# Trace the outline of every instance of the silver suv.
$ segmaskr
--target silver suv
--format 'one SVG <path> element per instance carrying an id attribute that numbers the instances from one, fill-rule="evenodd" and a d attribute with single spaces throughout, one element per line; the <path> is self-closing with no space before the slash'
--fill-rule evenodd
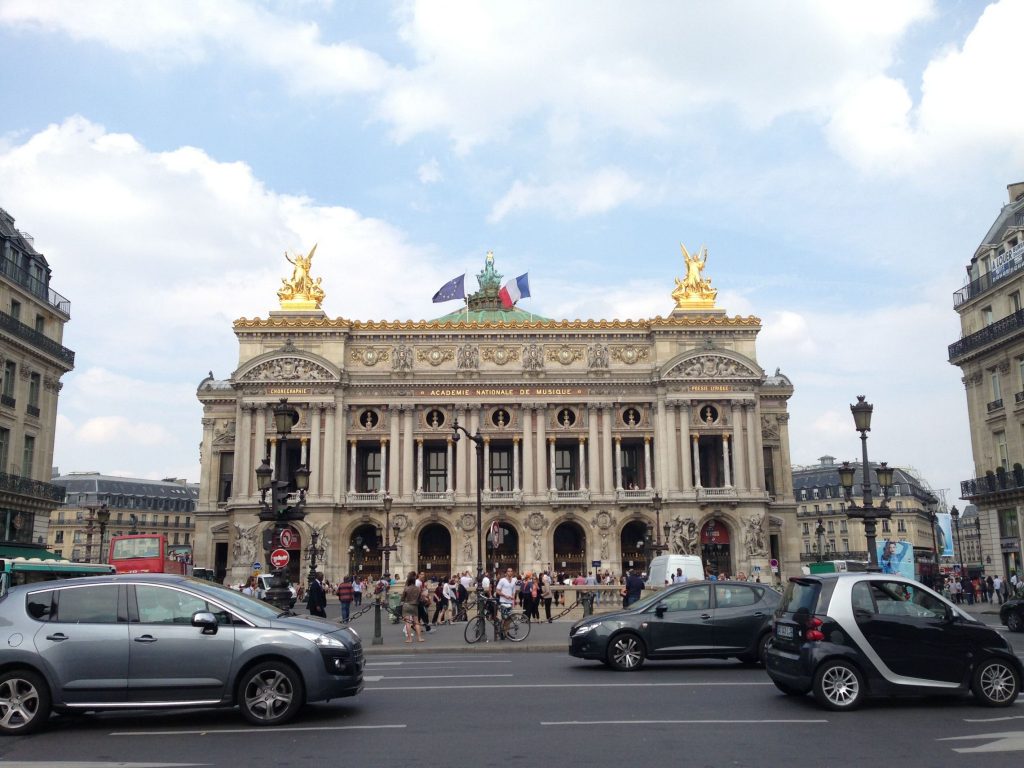
<path id="1" fill-rule="evenodd" d="M 325 620 L 298 616 L 210 582 L 170 575 L 141 574 L 84 578 L 15 587 L 0 597 L 0 643 L 4 648 L 0 688 L 0 734 L 26 734 L 44 725 L 51 711 L 236 706 L 250 723 L 275 726 L 289 721 L 304 703 L 357 695 L 363 686 L 363 650 L 357 633 Z"/>

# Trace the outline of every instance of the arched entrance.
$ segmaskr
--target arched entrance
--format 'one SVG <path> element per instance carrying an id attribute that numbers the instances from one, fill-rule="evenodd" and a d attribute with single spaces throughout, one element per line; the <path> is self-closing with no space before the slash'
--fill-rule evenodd
<path id="1" fill-rule="evenodd" d="M 717 575 L 721 573 L 732 575 L 730 541 L 730 536 L 727 528 L 720 520 L 710 520 L 701 527 L 700 539 L 702 556 L 705 566 L 712 574 Z"/>
<path id="2" fill-rule="evenodd" d="M 485 563 L 485 570 L 493 569 L 492 573 L 497 577 L 503 574 L 506 569 L 511 568 L 515 573 L 519 574 L 519 549 L 518 534 L 514 527 L 508 524 L 495 521 L 488 529 L 485 544 L 487 556 Z M 497 526 L 497 537 L 492 534 L 496 522 Z"/>
<path id="3" fill-rule="evenodd" d="M 451 574 L 451 535 L 446 527 L 438 523 L 427 524 L 421 531 L 418 540 L 418 572 L 425 572 L 428 579 L 447 579 Z"/>
<path id="4" fill-rule="evenodd" d="M 364 523 L 356 528 L 353 532 L 347 549 L 348 569 L 345 575 L 364 576 L 376 578 L 381 574 L 381 554 L 378 548 L 377 528 L 370 523 Z"/>
<path id="5" fill-rule="evenodd" d="M 582 528 L 578 523 L 566 521 L 556 527 L 553 534 L 554 569 L 564 573 L 570 578 L 587 573 L 586 546 L 586 537 Z"/>
<path id="6" fill-rule="evenodd" d="M 633 569 L 647 572 L 648 554 L 643 546 L 646 534 L 646 522 L 642 520 L 633 520 L 624 525 L 620 538 L 620 544 L 622 556 L 622 570 Z"/>

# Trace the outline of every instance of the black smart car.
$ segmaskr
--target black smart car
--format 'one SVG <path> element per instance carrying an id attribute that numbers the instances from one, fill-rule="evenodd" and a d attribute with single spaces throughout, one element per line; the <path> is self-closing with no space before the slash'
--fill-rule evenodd
<path id="1" fill-rule="evenodd" d="M 1024 631 L 1024 599 L 1012 599 L 1001 604 L 999 612 L 1001 623 L 1007 627 L 1011 632 L 1019 632 Z"/>
<path id="2" fill-rule="evenodd" d="M 779 593 L 765 586 L 746 582 L 724 581 L 702 581 L 669 587 L 633 604 L 627 610 L 587 618 L 573 625 L 570 631 L 570 655 L 580 658 L 598 660 L 617 670 L 628 671 L 640 668 L 645 659 L 722 658 L 735 657 L 746 663 L 760 663 L 770 634 L 770 622 L 780 599 Z"/>
<path id="3" fill-rule="evenodd" d="M 810 691 L 821 706 L 835 710 L 853 710 L 868 696 L 959 694 L 970 691 L 981 704 L 995 707 L 1010 706 L 1018 696 L 1024 669 L 1005 638 L 919 582 L 889 574 L 869 573 L 844 573 L 791 578 L 775 618 L 772 639 L 766 654 L 766 670 L 778 689 L 788 695 L 803 695 Z"/>

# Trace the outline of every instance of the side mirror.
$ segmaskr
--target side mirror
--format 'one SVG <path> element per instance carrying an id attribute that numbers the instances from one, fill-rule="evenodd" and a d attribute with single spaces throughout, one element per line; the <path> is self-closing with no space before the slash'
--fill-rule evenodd
<path id="1" fill-rule="evenodd" d="M 198 611 L 193 614 L 191 622 L 192 626 L 202 628 L 203 634 L 216 634 L 218 625 L 217 619 L 213 613 L 208 611 Z"/>
<path id="2" fill-rule="evenodd" d="M 655 608 L 656 615 L 659 619 L 663 617 L 667 610 L 667 605 L 664 603 L 658 603 Z"/>

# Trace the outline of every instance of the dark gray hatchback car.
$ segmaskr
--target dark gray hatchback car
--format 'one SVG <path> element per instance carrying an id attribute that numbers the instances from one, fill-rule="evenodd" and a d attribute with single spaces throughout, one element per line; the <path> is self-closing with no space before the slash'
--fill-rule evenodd
<path id="1" fill-rule="evenodd" d="M 304 703 L 353 696 L 363 688 L 363 650 L 357 633 L 322 619 L 299 617 L 210 582 L 169 575 L 141 574 L 74 579 L 14 587 L 0 598 L 0 641 L 5 649 L 0 661 L 0 734 L 26 734 L 45 724 L 51 711 L 238 706 L 246 720 L 259 725 L 278 725 L 289 721 Z"/>

